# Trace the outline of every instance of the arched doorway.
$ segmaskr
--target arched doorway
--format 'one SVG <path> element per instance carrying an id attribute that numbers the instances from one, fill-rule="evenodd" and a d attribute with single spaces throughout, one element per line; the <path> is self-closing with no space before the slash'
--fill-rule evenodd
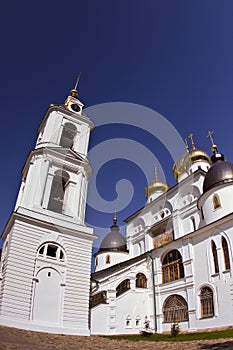
<path id="1" fill-rule="evenodd" d="M 47 267 L 42 269 L 38 272 L 37 277 L 35 284 L 34 297 L 33 305 L 32 316 L 33 321 L 41 322 L 51 324 L 60 324 L 61 317 L 62 303 L 62 295 L 61 276 L 56 270 L 52 268 Z"/>

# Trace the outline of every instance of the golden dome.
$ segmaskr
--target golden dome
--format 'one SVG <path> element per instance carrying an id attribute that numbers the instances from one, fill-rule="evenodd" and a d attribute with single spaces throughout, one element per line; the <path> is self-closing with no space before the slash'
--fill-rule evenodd
<path id="1" fill-rule="evenodd" d="M 189 151 L 188 155 L 185 160 L 185 164 L 186 170 L 188 166 L 198 161 L 203 161 L 203 160 L 208 162 L 211 163 L 211 160 L 209 155 L 205 151 L 197 149 L 193 149 Z"/>
<path id="2" fill-rule="evenodd" d="M 169 188 L 169 187 L 166 183 L 159 181 L 154 180 L 149 184 L 146 186 L 145 191 L 146 196 L 148 199 L 148 196 L 154 193 L 162 193 L 166 192 Z"/>
<path id="3" fill-rule="evenodd" d="M 145 190 L 145 194 L 148 199 L 149 195 L 156 193 L 162 193 L 166 192 L 169 188 L 169 186 L 165 183 L 161 181 L 158 180 L 158 176 L 156 166 L 155 167 L 155 178 L 151 183 L 146 186 Z"/>
<path id="4" fill-rule="evenodd" d="M 174 164 L 173 169 L 174 175 L 176 179 L 177 180 L 180 175 L 185 171 L 186 171 L 186 166 L 187 158 L 189 158 L 189 152 L 186 152 L 186 153 L 179 157 Z"/>
<path id="5" fill-rule="evenodd" d="M 210 157 L 205 151 L 197 149 L 195 146 L 193 139 L 193 135 L 192 132 L 189 136 L 190 140 L 191 138 L 191 143 L 192 147 L 190 151 L 189 149 L 187 139 L 188 138 L 185 139 L 186 149 L 186 153 L 180 157 L 178 158 L 173 167 L 173 171 L 176 179 L 177 180 L 179 176 L 183 173 L 187 171 L 188 167 L 192 164 L 199 161 L 206 161 L 211 164 L 211 160 Z"/>

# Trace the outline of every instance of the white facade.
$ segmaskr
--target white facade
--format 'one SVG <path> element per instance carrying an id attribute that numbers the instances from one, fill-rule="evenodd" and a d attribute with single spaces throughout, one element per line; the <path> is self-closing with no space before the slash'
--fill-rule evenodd
<path id="1" fill-rule="evenodd" d="M 178 322 L 182 331 L 192 331 L 204 329 L 229 326 L 233 325 L 233 259 L 233 209 L 232 202 L 233 180 L 233 165 L 228 163 L 227 171 L 224 172 L 226 162 L 218 163 L 218 170 L 210 180 L 216 179 L 209 189 L 205 190 L 205 179 L 211 166 L 209 156 L 204 152 L 193 148 L 190 152 L 179 159 L 174 168 L 176 173 L 178 184 L 172 188 L 158 195 L 149 191 L 161 190 L 161 183 L 157 179 L 152 183 L 148 185 L 147 192 L 155 197 L 146 206 L 127 219 L 126 240 L 129 253 L 128 259 L 108 268 L 98 269 L 92 275 L 93 283 L 91 313 L 91 333 L 96 334 L 119 334 L 138 333 L 143 329 L 145 320 L 149 320 L 151 328 L 156 332 L 170 332 L 172 323 Z"/>
<path id="2" fill-rule="evenodd" d="M 28 329 L 50 332 L 86 335 L 90 335 L 89 322 L 89 280 L 91 265 L 92 243 L 95 238 L 92 228 L 87 227 L 84 223 L 88 178 L 91 173 L 91 169 L 87 158 L 87 150 L 90 132 L 94 126 L 91 120 L 82 113 L 83 104 L 78 100 L 74 90 L 72 90 L 64 105 L 50 106 L 44 118 L 38 131 L 38 138 L 35 149 L 30 153 L 22 172 L 22 182 L 14 211 L 9 220 L 2 235 L 4 242 L 1 264 L 1 271 L 0 324 Z"/>

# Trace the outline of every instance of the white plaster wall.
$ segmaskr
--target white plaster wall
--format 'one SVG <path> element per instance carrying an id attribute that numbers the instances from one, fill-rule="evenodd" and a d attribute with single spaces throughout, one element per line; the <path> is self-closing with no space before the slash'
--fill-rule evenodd
<path id="1" fill-rule="evenodd" d="M 91 334 L 101 334 L 103 335 L 108 333 L 108 323 L 107 323 L 109 311 L 109 307 L 108 306 L 107 308 L 105 304 L 101 304 L 91 309 Z"/>
<path id="2" fill-rule="evenodd" d="M 222 185 L 214 188 L 206 192 L 200 200 L 199 203 L 199 207 L 202 207 L 204 216 L 205 224 L 208 224 L 219 219 L 224 216 L 230 214 L 232 211 L 232 203 L 233 189 L 233 185 L 231 184 Z M 219 196 L 221 203 L 221 207 L 217 209 L 214 209 L 212 200 L 213 196 L 215 193 Z"/>
<path id="3" fill-rule="evenodd" d="M 87 239 L 78 234 L 70 236 L 62 233 L 62 229 L 54 231 L 27 223 L 23 221 L 17 220 L 10 234 L 10 243 L 8 261 L 1 286 L 2 290 L 1 298 L 0 319 L 1 324 L 13 325 L 16 319 L 23 329 L 24 328 L 41 330 L 41 323 L 32 320 L 33 297 L 36 255 L 39 246 L 44 242 L 50 241 L 59 243 L 65 250 L 67 257 L 66 273 L 65 282 L 61 287 L 64 296 L 60 311 L 60 322 L 51 323 L 51 320 L 44 320 L 48 331 L 52 331 L 55 325 L 60 327 L 57 332 L 65 332 L 83 335 L 89 335 L 88 321 L 89 311 L 89 280 L 91 265 L 91 255 L 92 241 L 89 236 Z M 52 265 L 48 263 L 48 268 Z"/>
<path id="4" fill-rule="evenodd" d="M 133 334 L 138 333 L 144 327 L 145 316 L 149 317 L 150 314 L 149 303 L 148 289 L 138 288 L 134 291 L 128 291 L 116 298 L 116 329 L 115 334 Z M 139 326 L 136 326 L 136 318 L 140 319 L 140 323 Z M 128 327 L 126 324 L 126 319 L 130 319 L 130 324 Z"/>
<path id="5" fill-rule="evenodd" d="M 98 265 L 94 267 L 96 272 L 110 267 L 118 263 L 128 260 L 129 256 L 130 255 L 126 252 L 122 252 L 104 251 L 105 252 L 101 252 L 96 255 L 96 259 L 98 256 Z M 110 263 L 106 263 L 106 258 L 109 254 L 110 258 Z"/>

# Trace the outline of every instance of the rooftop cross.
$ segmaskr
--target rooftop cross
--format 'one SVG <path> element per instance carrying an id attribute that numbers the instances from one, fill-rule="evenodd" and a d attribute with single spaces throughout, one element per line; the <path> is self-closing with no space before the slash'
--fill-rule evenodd
<path id="1" fill-rule="evenodd" d="M 189 137 L 191 140 L 192 148 L 193 150 L 196 149 L 193 139 L 193 133 L 190 133 Z"/>
<path id="2" fill-rule="evenodd" d="M 189 152 L 188 141 L 187 137 L 183 140 L 185 141 L 186 151 Z"/>
<path id="3" fill-rule="evenodd" d="M 213 152 L 217 150 L 217 145 L 214 143 L 213 136 L 212 136 L 214 132 L 212 131 L 208 131 L 208 133 L 207 137 L 209 137 L 211 142 L 212 146 L 211 148 Z"/>

